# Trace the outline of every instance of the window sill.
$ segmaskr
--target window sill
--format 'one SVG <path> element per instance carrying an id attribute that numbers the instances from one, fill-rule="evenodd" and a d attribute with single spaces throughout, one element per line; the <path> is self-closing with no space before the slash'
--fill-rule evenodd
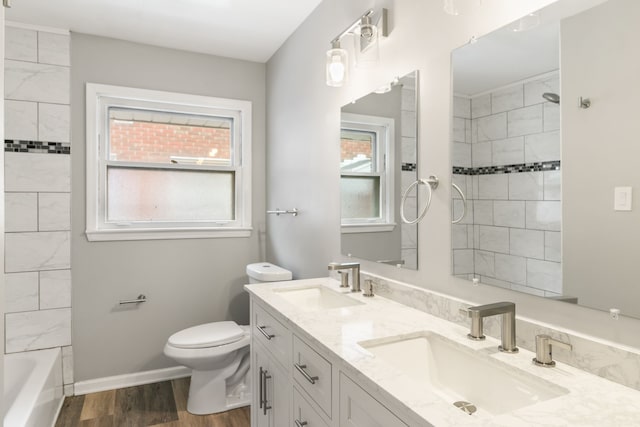
<path id="1" fill-rule="evenodd" d="M 250 237 L 252 228 L 230 228 L 226 229 L 163 229 L 109 230 L 86 230 L 86 235 L 89 242 L 111 241 L 159 240 L 186 239 L 221 238 L 243 238 Z"/>
<path id="2" fill-rule="evenodd" d="M 347 234 L 354 233 L 360 233 L 383 232 L 390 232 L 394 230 L 396 225 L 395 223 L 386 223 L 382 224 L 357 224 L 341 225 L 341 233 Z"/>

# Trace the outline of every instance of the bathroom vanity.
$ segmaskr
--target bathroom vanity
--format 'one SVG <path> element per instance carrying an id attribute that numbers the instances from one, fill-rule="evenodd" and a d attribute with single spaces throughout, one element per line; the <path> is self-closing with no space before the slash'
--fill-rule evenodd
<path id="1" fill-rule="evenodd" d="M 377 295 L 371 298 L 340 288 L 337 280 L 321 278 L 268 284 L 246 285 L 251 296 L 252 408 L 252 426 L 288 426 L 456 426 L 469 425 L 502 426 L 530 425 L 605 426 L 634 425 L 640 412 L 640 392 L 561 363 L 553 368 L 536 367 L 531 363 L 535 353 L 522 348 L 515 355 L 498 351 L 499 341 L 490 337 L 481 342 L 467 339 L 468 328 Z"/>

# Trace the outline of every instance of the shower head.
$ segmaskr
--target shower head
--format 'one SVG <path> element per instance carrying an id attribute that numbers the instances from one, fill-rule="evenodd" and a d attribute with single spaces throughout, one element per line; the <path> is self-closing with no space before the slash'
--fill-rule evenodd
<path id="1" fill-rule="evenodd" d="M 542 97 L 546 100 L 553 103 L 558 104 L 560 103 L 560 98 L 558 94 L 552 93 L 547 92 L 542 94 Z"/>

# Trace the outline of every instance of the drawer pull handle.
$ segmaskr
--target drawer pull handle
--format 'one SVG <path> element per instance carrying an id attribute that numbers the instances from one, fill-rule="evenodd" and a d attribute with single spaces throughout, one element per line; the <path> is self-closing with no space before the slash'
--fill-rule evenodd
<path id="1" fill-rule="evenodd" d="M 296 419 L 295 422 L 296 427 L 303 427 L 309 424 L 305 421 L 300 421 Z"/>
<path id="2" fill-rule="evenodd" d="M 271 334 L 270 334 L 263 329 L 267 326 L 256 326 L 259 331 L 264 335 L 267 340 L 270 340 L 276 336 Z"/>
<path id="3" fill-rule="evenodd" d="M 295 362 L 294 366 L 303 376 L 304 378 L 312 384 L 316 384 L 314 383 L 320 378 L 317 376 L 310 376 L 305 370 L 307 367 L 307 365 L 301 365 Z"/>

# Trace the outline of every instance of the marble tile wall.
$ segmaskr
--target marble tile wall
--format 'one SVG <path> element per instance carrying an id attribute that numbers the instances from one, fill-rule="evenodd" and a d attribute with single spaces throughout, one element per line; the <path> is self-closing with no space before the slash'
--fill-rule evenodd
<path id="1" fill-rule="evenodd" d="M 560 248 L 561 222 L 561 173 L 558 166 L 548 164 L 560 160 L 560 137 L 559 106 L 544 100 L 541 95 L 545 92 L 559 93 L 559 75 L 555 72 L 479 96 L 469 98 L 454 96 L 452 143 L 452 165 L 468 174 L 455 174 L 452 179 L 464 190 L 468 200 L 466 216 L 461 223 L 453 225 L 453 258 L 454 274 L 466 277 L 478 277 L 482 282 L 543 296 L 555 296 L 562 293 Z M 454 193 L 453 208 L 455 219 L 461 215 L 463 207 L 460 197 Z M 524 171 L 511 170 L 506 174 L 500 169 L 511 165 L 524 165 Z M 530 167 L 545 163 L 544 167 Z"/>
<path id="2" fill-rule="evenodd" d="M 397 195 L 398 199 L 402 195 L 407 187 L 417 179 L 417 174 L 415 166 L 417 162 L 417 117 L 415 83 L 415 72 L 402 78 L 401 117 L 402 126 L 401 131 L 402 143 L 401 152 L 403 169 L 401 172 L 401 194 Z M 406 268 L 417 269 L 417 224 L 409 224 L 401 223 L 401 255 L 405 263 Z M 417 214 L 418 207 L 417 202 L 416 193 L 411 193 L 411 197 L 408 197 L 405 208 L 406 215 L 410 218 L 414 218 Z"/>
<path id="3" fill-rule="evenodd" d="M 69 35 L 34 30 L 7 25 L 5 40 L 5 198 L 6 208 L 5 231 L 5 271 L 6 275 L 5 304 L 5 353 L 14 353 L 56 347 L 62 347 L 65 393 L 73 394 L 73 356 L 71 334 L 70 191 L 70 68 Z"/>

